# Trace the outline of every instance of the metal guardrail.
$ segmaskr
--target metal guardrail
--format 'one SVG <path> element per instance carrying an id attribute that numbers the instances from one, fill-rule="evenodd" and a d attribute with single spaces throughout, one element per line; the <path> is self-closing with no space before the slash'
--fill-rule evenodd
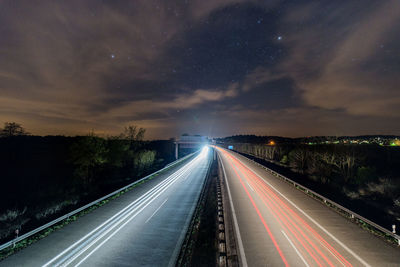
<path id="1" fill-rule="evenodd" d="M 1 245 L 0 246 L 0 251 L 4 249 L 38 233 L 66 219 L 78 213 L 95 205 L 100 202 L 121 192 L 128 188 L 133 186 L 148 179 L 152 176 L 157 174 L 167 169 L 172 166 L 177 164 L 190 157 L 198 152 L 194 152 L 165 166 L 165 167 L 155 172 L 144 177 L 117 190 L 100 198 L 89 203 L 54 220 L 31 231 L 9 241 Z"/>
<path id="2" fill-rule="evenodd" d="M 280 174 L 269 168 L 249 158 L 245 157 L 248 161 L 250 161 L 264 169 L 268 171 L 277 177 L 280 178 L 289 183 L 304 193 L 323 203 L 340 211 L 348 214 L 351 219 L 357 219 L 360 221 L 365 223 L 386 235 L 391 236 L 395 241 L 396 239 L 398 244 L 400 247 L 400 236 L 377 224 L 358 214 L 350 210 L 331 200 L 302 185 L 296 182 L 285 176 Z M 248 154 L 255 157 L 255 155 Z"/>

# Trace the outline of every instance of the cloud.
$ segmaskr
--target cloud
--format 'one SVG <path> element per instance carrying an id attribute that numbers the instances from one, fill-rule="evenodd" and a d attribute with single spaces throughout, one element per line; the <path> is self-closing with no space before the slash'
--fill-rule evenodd
<path id="1" fill-rule="evenodd" d="M 282 0 L 259 1 L 255 0 L 198 0 L 193 0 L 191 4 L 191 15 L 196 19 L 203 18 L 207 16 L 214 11 L 227 6 L 237 5 L 244 4 L 249 4 L 256 5 L 265 9 L 269 9 L 274 7 L 278 5 Z"/>
<path id="2" fill-rule="evenodd" d="M 214 135 L 223 137 L 238 134 L 276 135 L 293 137 L 327 135 L 337 136 L 346 135 L 359 135 L 363 133 L 374 134 L 386 134 L 395 133 L 400 131 L 400 126 L 392 122 L 388 128 L 387 122 L 378 117 L 363 116 L 357 115 L 350 115 L 343 111 L 309 107 L 293 107 L 271 110 L 252 109 L 247 106 L 235 106 L 226 108 L 217 112 L 215 124 L 220 126 L 215 130 Z"/>
<path id="3" fill-rule="evenodd" d="M 164 106 L 171 108 L 192 108 L 196 106 L 205 102 L 213 102 L 223 100 L 223 99 L 236 96 L 238 92 L 237 89 L 238 85 L 232 83 L 226 91 L 218 90 L 212 91 L 199 89 L 194 91 L 193 95 L 180 96 L 174 101 L 167 104 Z"/>
<path id="4" fill-rule="evenodd" d="M 250 90 L 255 87 L 257 87 L 268 82 L 274 81 L 285 77 L 285 74 L 280 72 L 278 73 L 273 73 L 272 70 L 264 67 L 256 67 L 252 72 L 247 75 L 243 83 L 242 88 L 243 91 L 246 92 Z"/>
<path id="5" fill-rule="evenodd" d="M 120 116 L 126 116 L 128 117 L 138 113 L 144 114 L 154 112 L 154 110 L 161 114 L 167 114 L 171 111 L 193 109 L 200 105 L 212 102 L 220 101 L 229 98 L 235 97 L 238 93 L 237 84 L 232 84 L 225 90 L 221 89 L 215 90 L 211 90 L 197 89 L 190 93 L 179 95 L 172 99 L 159 100 L 155 101 L 151 100 L 144 100 L 128 102 L 121 106 L 113 108 L 109 112 L 102 115 L 102 118 L 110 118 Z"/>
<path id="6" fill-rule="evenodd" d="M 327 14 L 322 17 L 318 17 L 319 23 L 315 24 L 309 17 L 315 16 L 316 10 L 322 10 L 321 6 L 310 5 L 294 14 L 288 14 L 288 23 L 298 24 L 301 20 L 306 26 L 307 30 L 289 32 L 289 44 L 292 48 L 291 54 L 280 67 L 280 71 L 288 73 L 302 89 L 301 93 L 304 100 L 308 105 L 332 110 L 341 109 L 352 115 L 362 115 L 392 117 L 400 117 L 400 93 L 398 86 L 400 79 L 397 69 L 393 63 L 400 58 L 398 49 L 399 41 L 395 34 L 395 29 L 400 27 L 400 7 L 397 1 L 386 1 L 374 7 L 367 5 L 358 8 L 357 13 L 350 16 L 349 12 L 356 10 L 353 3 L 336 6 Z"/>
<path id="7" fill-rule="evenodd" d="M 244 0 L 190 1 L 94 1 L 18 1 L 4 0 L 0 12 L 0 122 L 14 120 L 26 126 L 30 132 L 43 134 L 82 133 L 92 128 L 104 133 L 118 132 L 125 124 L 134 123 L 149 128 L 149 136 L 177 135 L 184 131 L 206 129 L 201 124 L 221 126 L 221 131 L 214 127 L 214 132 L 239 132 L 244 129 L 262 134 L 262 131 L 295 135 L 312 132 L 308 127 L 316 133 L 352 129 L 356 125 L 368 132 L 367 121 L 372 125 L 376 123 L 389 133 L 399 133 L 392 121 L 400 116 L 400 94 L 399 85 L 400 39 L 396 31 L 400 26 L 400 7 L 397 1 L 382 1 L 366 0 L 361 5 L 359 1 L 249 1 Z M 321 128 L 315 129 L 310 121 L 316 121 Z"/>
<path id="8" fill-rule="evenodd" d="M 63 2 L 43 1 L 36 3 L 29 1 L 3 1 L 0 19 L 0 31 L 3 37 L 0 43 L 2 58 L 0 62 L 0 96 L 1 110 L 8 116 L 1 116 L 4 121 L 13 113 L 18 121 L 28 122 L 25 116 L 30 114 L 42 119 L 42 125 L 54 118 L 80 121 L 99 126 L 98 118 L 107 117 L 108 113 L 130 103 L 140 104 L 150 102 L 157 96 L 174 98 L 174 102 L 155 101 L 162 108 L 187 108 L 191 105 L 198 105 L 207 101 L 215 101 L 224 97 L 224 92 L 188 88 L 194 93 L 181 94 L 187 89 L 174 85 L 172 70 L 179 59 L 173 59 L 165 54 L 166 47 L 183 29 L 187 20 L 193 20 L 186 17 L 184 6 L 161 2 L 156 6 L 148 1 L 139 1 L 131 3 L 116 2 L 105 4 L 95 1 L 75 1 Z M 232 89 L 225 94 L 228 98 L 236 94 Z M 175 86 L 175 92 L 170 89 Z M 217 9 L 218 5 L 212 4 Z"/>

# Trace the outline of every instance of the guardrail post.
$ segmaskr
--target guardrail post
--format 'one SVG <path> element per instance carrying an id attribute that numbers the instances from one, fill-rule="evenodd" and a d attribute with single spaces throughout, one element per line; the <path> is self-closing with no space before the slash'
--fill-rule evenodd
<path id="1" fill-rule="evenodd" d="M 16 242 L 14 241 L 18 238 L 19 234 L 19 230 L 18 227 L 15 231 L 15 237 L 13 241 L 13 248 L 15 248 Z"/>
<path id="2" fill-rule="evenodd" d="M 395 234 L 396 234 L 396 225 L 392 225 L 392 233 Z"/>

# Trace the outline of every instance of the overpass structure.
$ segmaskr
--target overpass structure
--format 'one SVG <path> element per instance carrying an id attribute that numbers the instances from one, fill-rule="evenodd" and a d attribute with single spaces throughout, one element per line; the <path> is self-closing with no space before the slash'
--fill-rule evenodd
<path id="1" fill-rule="evenodd" d="M 178 159 L 179 157 L 179 149 L 184 149 L 197 150 L 210 143 L 208 136 L 196 135 L 191 135 L 183 134 L 185 135 L 181 135 L 180 139 L 175 142 L 175 158 Z"/>

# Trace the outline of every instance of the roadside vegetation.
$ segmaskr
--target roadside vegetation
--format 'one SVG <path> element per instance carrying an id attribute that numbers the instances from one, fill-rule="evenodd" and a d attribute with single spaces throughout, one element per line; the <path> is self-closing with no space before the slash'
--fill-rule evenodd
<path id="1" fill-rule="evenodd" d="M 1 179 L 0 194 L 0 244 L 15 237 L 15 230 L 24 233 L 98 198 L 159 169 L 174 160 L 174 145 L 172 141 L 144 141 L 145 129 L 134 126 L 127 126 L 122 133 L 116 136 L 101 137 L 92 132 L 84 136 L 69 137 L 63 136 L 32 136 L 18 123 L 5 123 L 4 128 L 0 130 L 0 155 Z"/>
<path id="2" fill-rule="evenodd" d="M 223 143 L 227 148 L 230 144 L 235 151 L 252 156 L 261 163 L 274 170 L 323 195 L 389 229 L 392 224 L 400 224 L 400 147 L 394 146 L 383 146 L 372 144 L 323 144 L 313 145 L 273 142 L 275 143 Z"/>

